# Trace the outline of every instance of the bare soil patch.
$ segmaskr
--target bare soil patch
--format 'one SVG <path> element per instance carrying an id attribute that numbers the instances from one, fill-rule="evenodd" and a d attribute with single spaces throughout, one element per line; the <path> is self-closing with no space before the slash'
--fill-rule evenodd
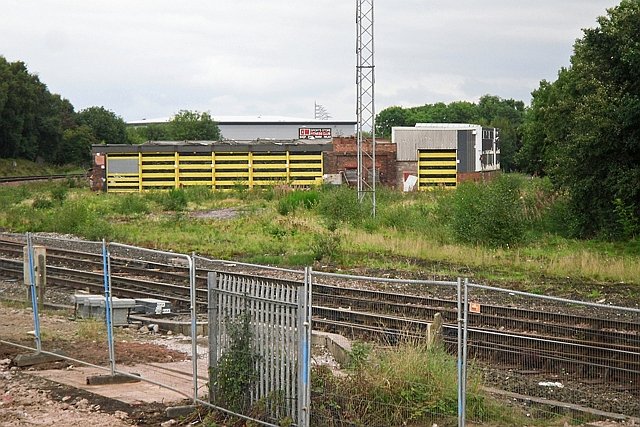
<path id="1" fill-rule="evenodd" d="M 27 354 L 31 351 L 0 342 L 0 426 L 55 425 L 59 427 L 100 426 L 115 427 L 136 425 L 143 426 L 157 426 L 169 421 L 165 414 L 166 405 L 158 403 L 135 406 L 29 374 L 36 370 L 69 368 L 72 364 L 67 361 L 52 362 L 31 367 L 18 368 L 11 363 L 17 354 Z M 79 334 L 81 322 L 70 320 L 67 313 L 47 313 L 40 316 L 41 328 L 43 334 L 42 349 L 48 351 L 59 350 L 69 357 L 102 366 L 109 366 L 108 344 L 97 340 L 83 339 Z M 132 328 L 126 332 L 119 331 L 118 340 L 115 344 L 116 364 L 130 366 L 142 363 L 158 363 L 183 360 L 189 358 L 186 354 L 158 344 L 157 335 L 143 334 Z M 29 333 L 33 328 L 33 314 L 30 309 L 12 308 L 0 302 L 0 340 L 35 348 L 35 340 Z"/>

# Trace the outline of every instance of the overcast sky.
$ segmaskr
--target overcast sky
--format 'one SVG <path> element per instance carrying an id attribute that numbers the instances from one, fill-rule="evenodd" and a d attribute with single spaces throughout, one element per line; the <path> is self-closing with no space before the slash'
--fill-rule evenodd
<path id="1" fill-rule="evenodd" d="M 170 116 L 182 109 L 208 111 L 215 116 L 256 115 L 314 118 L 314 101 L 322 105 L 337 120 L 355 120 L 355 1 L 341 0 L 213 0 L 2 0 L 0 7 L 0 54 L 10 61 L 24 61 L 31 73 L 37 73 L 50 90 L 70 100 L 77 110 L 92 106 L 103 106 L 129 121 Z M 375 0 L 376 111 L 395 105 L 406 107 L 438 102 L 477 101 L 484 93 L 531 102 L 530 94 L 542 79 L 555 80 L 560 67 L 568 66 L 575 39 L 581 37 L 583 28 L 596 27 L 596 18 L 620 3 L 614 0 L 448 0 Z"/>

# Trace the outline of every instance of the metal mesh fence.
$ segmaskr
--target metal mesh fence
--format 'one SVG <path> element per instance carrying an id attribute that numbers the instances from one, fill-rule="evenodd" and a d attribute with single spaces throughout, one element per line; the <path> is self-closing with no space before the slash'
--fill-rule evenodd
<path id="1" fill-rule="evenodd" d="M 312 394 L 312 426 L 347 426 L 410 425 L 415 426 L 450 425 L 456 423 L 458 408 L 456 347 L 452 346 L 453 354 L 447 353 L 445 346 L 437 340 L 432 326 L 434 316 L 449 308 L 454 313 L 452 323 L 456 323 L 456 282 L 442 282 L 351 276 L 313 272 L 313 313 L 314 329 L 328 332 L 325 342 L 332 340 L 333 353 L 339 360 L 325 360 L 319 348 L 315 348 Z M 341 340 L 341 336 L 347 337 L 351 343 Z"/>
<path id="2" fill-rule="evenodd" d="M 59 359 L 109 372 L 112 377 L 117 375 L 152 383 L 188 397 L 183 391 L 173 386 L 137 374 L 116 370 L 115 341 L 113 335 L 113 304 L 117 299 L 111 295 L 111 261 L 119 262 L 118 258 L 110 256 L 107 249 L 109 245 L 121 251 L 130 249 L 137 253 L 149 256 L 190 258 L 188 256 L 125 246 L 43 235 L 2 233 L 2 273 L 11 275 L 10 281 L 21 295 L 10 295 L 22 300 L 28 289 L 32 290 L 27 298 L 34 315 L 35 343 L 2 341 L 2 343 L 33 352 L 19 355 L 29 364 Z M 61 309 L 75 304 L 74 318 L 82 323 L 77 333 L 91 335 L 94 340 L 90 344 L 99 352 L 104 347 L 107 362 L 103 363 L 72 358 L 59 353 L 60 340 L 56 340 L 55 325 L 49 329 L 40 327 L 40 305 L 46 300 L 48 304 Z M 194 369 L 187 379 L 193 383 L 193 400 L 197 399 L 198 388 L 196 362 L 198 353 L 193 351 Z M 195 334 L 192 334 L 192 342 L 195 350 Z M 54 359 L 40 358 L 40 355 L 50 356 Z M 125 325 L 129 314 L 124 314 Z M 39 282 L 35 287 L 32 278 Z M 28 298 L 34 294 L 37 298 Z M 82 298 L 82 304 L 77 303 Z"/>
<path id="3" fill-rule="evenodd" d="M 473 284 L 469 286 L 468 341 L 468 354 L 475 371 L 481 374 L 484 388 L 501 401 L 515 405 L 525 417 L 542 418 L 564 417 L 573 422 L 604 418 L 615 419 L 623 415 L 640 417 L 639 385 L 640 375 L 640 310 L 606 305 L 604 299 L 597 303 L 588 303 L 498 289 Z"/>
<path id="4" fill-rule="evenodd" d="M 593 293 L 591 303 L 476 285 L 460 286 L 468 292 L 459 296 L 458 283 L 354 276 L 312 272 L 312 280 L 301 272 L 196 257 L 199 277 L 188 256 L 112 244 L 110 258 L 114 270 L 111 281 L 123 293 L 139 284 L 117 270 L 123 266 L 139 268 L 164 287 L 159 293 L 172 292 L 175 302 L 191 309 L 192 328 L 196 328 L 196 305 L 216 313 L 215 320 L 209 319 L 214 342 L 209 365 L 214 368 L 213 397 L 228 410 L 241 409 L 240 414 L 262 420 L 265 425 L 285 424 L 289 417 L 295 425 L 307 425 L 304 417 L 310 413 L 312 426 L 451 425 L 463 419 L 476 423 L 499 424 L 545 419 L 574 423 L 595 419 L 640 417 L 640 309 L 619 307 Z M 46 268 L 57 285 L 72 287 L 79 276 L 92 293 L 105 295 L 102 243 L 33 234 L 33 246 L 46 246 Z M 8 258 L 23 259 L 23 247 L 28 243 L 25 235 L 2 233 L 0 237 L 15 241 L 16 246 L 2 246 L 3 276 L 15 282 L 16 298 L 25 298 L 29 287 L 22 284 L 23 266 Z M 303 368 L 309 356 L 305 352 L 311 308 L 308 297 L 313 286 L 313 329 L 318 331 L 312 353 L 313 369 L 309 378 Z M 248 387 L 237 396 L 221 394 L 221 363 L 233 384 Z M 207 294 L 203 272 L 217 269 L 217 286 Z M 65 250 L 81 251 L 82 262 L 60 261 Z M 151 277 L 158 268 L 173 275 L 174 285 Z M 465 401 L 456 386 L 459 372 L 466 370 Z M 304 383 L 311 384 L 311 408 L 305 407 Z M 42 340 L 43 352 L 56 351 L 55 340 Z M 49 301 L 56 287 L 48 285 L 44 290 Z M 194 365 L 194 395 L 198 392 L 197 370 Z M 188 283 L 192 285 L 189 293 L 179 294 Z M 462 336 L 458 325 L 467 325 Z M 458 347 L 466 336 L 467 347 Z M 238 369 L 229 360 L 241 363 Z"/>

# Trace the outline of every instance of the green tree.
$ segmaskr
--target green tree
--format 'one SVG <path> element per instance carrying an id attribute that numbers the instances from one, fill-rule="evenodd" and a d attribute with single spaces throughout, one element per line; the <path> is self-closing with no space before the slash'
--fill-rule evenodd
<path id="1" fill-rule="evenodd" d="M 67 164 L 69 163 L 81 166 L 85 166 L 89 164 L 91 160 L 91 146 L 97 142 L 91 128 L 85 125 L 81 125 L 65 130 L 64 133 L 62 143 L 55 158 L 55 162 L 59 164 Z"/>
<path id="2" fill-rule="evenodd" d="M 391 131 L 392 127 L 406 126 L 407 110 L 399 106 L 391 106 L 379 112 L 376 117 L 376 135 L 383 138 L 391 138 Z"/>
<path id="3" fill-rule="evenodd" d="M 500 132 L 501 168 L 506 171 L 511 171 L 516 169 L 516 155 L 521 147 L 521 133 L 520 128 L 523 123 L 525 114 L 525 106 L 523 101 L 519 101 L 512 99 L 503 99 L 497 96 L 487 95 L 483 95 L 478 102 L 478 114 L 480 118 L 478 123 L 484 126 L 499 128 Z"/>
<path id="4" fill-rule="evenodd" d="M 148 141 L 158 141 L 167 140 L 169 136 L 169 126 L 166 124 L 158 124 L 152 123 L 147 126 L 139 128 L 142 132 L 142 133 Z"/>
<path id="5" fill-rule="evenodd" d="M 122 118 L 118 116 L 113 112 L 102 107 L 90 107 L 77 113 L 77 121 L 79 125 L 86 125 L 91 129 L 96 139 L 99 143 L 112 144 L 126 144 L 128 140 L 126 124 Z"/>
<path id="6" fill-rule="evenodd" d="M 207 112 L 190 111 L 186 110 L 182 110 L 175 114 L 173 118 L 168 125 L 169 135 L 172 140 L 200 140 L 217 141 L 221 137 L 218 125 Z"/>
<path id="7" fill-rule="evenodd" d="M 67 100 L 63 100 L 59 95 L 51 94 L 45 85 L 39 80 L 38 76 L 29 73 L 25 64 L 21 61 L 10 63 L 4 57 L 0 56 L 0 156 L 4 157 L 23 158 L 35 160 L 38 156 L 48 161 L 57 150 L 62 140 L 62 131 L 73 113 L 73 108 Z"/>
<path id="8" fill-rule="evenodd" d="M 570 197 L 569 208 L 573 216 L 576 233 L 584 237 L 599 236 L 616 238 L 624 235 L 624 224 L 640 218 L 640 0 L 623 0 L 618 6 L 607 10 L 607 16 L 598 17 L 598 27 L 584 30 L 584 36 L 575 43 L 570 68 L 560 70 L 557 82 L 541 82 L 540 88 L 533 93 L 532 107 L 524 127 L 523 139 L 524 147 L 519 159 L 528 170 L 548 174 L 556 185 L 567 190 Z"/>

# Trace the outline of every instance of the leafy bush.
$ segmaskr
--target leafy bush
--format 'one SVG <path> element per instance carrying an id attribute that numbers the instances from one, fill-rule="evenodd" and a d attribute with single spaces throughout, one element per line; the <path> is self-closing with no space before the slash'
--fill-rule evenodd
<path id="1" fill-rule="evenodd" d="M 523 239 L 525 228 L 523 212 L 523 204 L 518 190 L 519 186 L 519 180 L 509 175 L 503 175 L 494 181 L 487 183 L 476 183 L 468 181 L 461 184 L 453 194 L 451 218 L 451 227 L 455 237 L 460 242 L 470 244 L 479 244 L 491 247 L 500 247 L 518 243 Z"/>
<path id="2" fill-rule="evenodd" d="M 45 198 L 36 198 L 31 206 L 35 209 L 50 209 L 54 207 L 54 203 L 50 200 Z"/>
<path id="3" fill-rule="evenodd" d="M 162 209 L 168 211 L 181 211 L 185 210 L 188 204 L 188 198 L 184 189 L 177 189 L 173 188 L 167 191 L 153 191 L 146 194 L 145 197 L 159 204 Z"/>
<path id="4" fill-rule="evenodd" d="M 53 201 L 61 203 L 65 200 L 68 192 L 69 188 L 68 186 L 58 185 L 51 189 L 51 196 Z"/>
<path id="5" fill-rule="evenodd" d="M 315 191 L 293 191 L 278 202 L 277 210 L 281 215 L 285 216 L 299 208 L 311 209 L 317 205 L 319 201 L 319 194 Z"/>
<path id="6" fill-rule="evenodd" d="M 242 413 L 249 408 L 251 396 L 250 395 L 253 385 L 258 378 L 256 367 L 259 357 L 253 350 L 253 335 L 249 316 L 246 311 L 235 320 L 226 319 L 230 343 L 229 347 L 222 355 L 215 366 L 210 368 L 210 378 L 209 389 L 214 402 L 237 413 Z"/>
<path id="7" fill-rule="evenodd" d="M 359 223 L 364 216 L 364 210 L 358 199 L 357 191 L 346 186 L 341 186 L 336 188 L 325 190 L 320 198 L 318 206 L 318 211 L 326 220 L 339 222 L 354 223 Z"/>
<path id="8" fill-rule="evenodd" d="M 115 230 L 109 222 L 99 216 L 94 212 L 90 210 L 87 203 L 81 200 L 67 200 L 60 208 L 44 219 L 41 225 L 42 230 L 53 231 L 60 233 L 79 235 L 91 240 L 112 239 L 118 236 Z"/>
<path id="9" fill-rule="evenodd" d="M 135 193 L 128 193 L 128 194 L 120 196 L 116 203 L 114 208 L 115 212 L 124 215 L 143 214 L 149 212 L 149 206 L 147 201 L 144 197 L 139 194 Z"/>
<path id="10" fill-rule="evenodd" d="M 617 223 L 620 230 L 618 233 L 622 239 L 629 240 L 636 236 L 640 233 L 640 223 L 634 212 L 635 207 L 631 205 L 625 205 L 623 201 L 619 198 L 614 199 L 614 212 L 617 218 Z"/>
<path id="11" fill-rule="evenodd" d="M 331 232 L 327 233 L 317 233 L 313 235 L 313 240 L 311 244 L 311 248 L 314 259 L 319 261 L 325 258 L 332 260 L 334 260 L 340 251 L 341 237 L 337 232 Z"/>

